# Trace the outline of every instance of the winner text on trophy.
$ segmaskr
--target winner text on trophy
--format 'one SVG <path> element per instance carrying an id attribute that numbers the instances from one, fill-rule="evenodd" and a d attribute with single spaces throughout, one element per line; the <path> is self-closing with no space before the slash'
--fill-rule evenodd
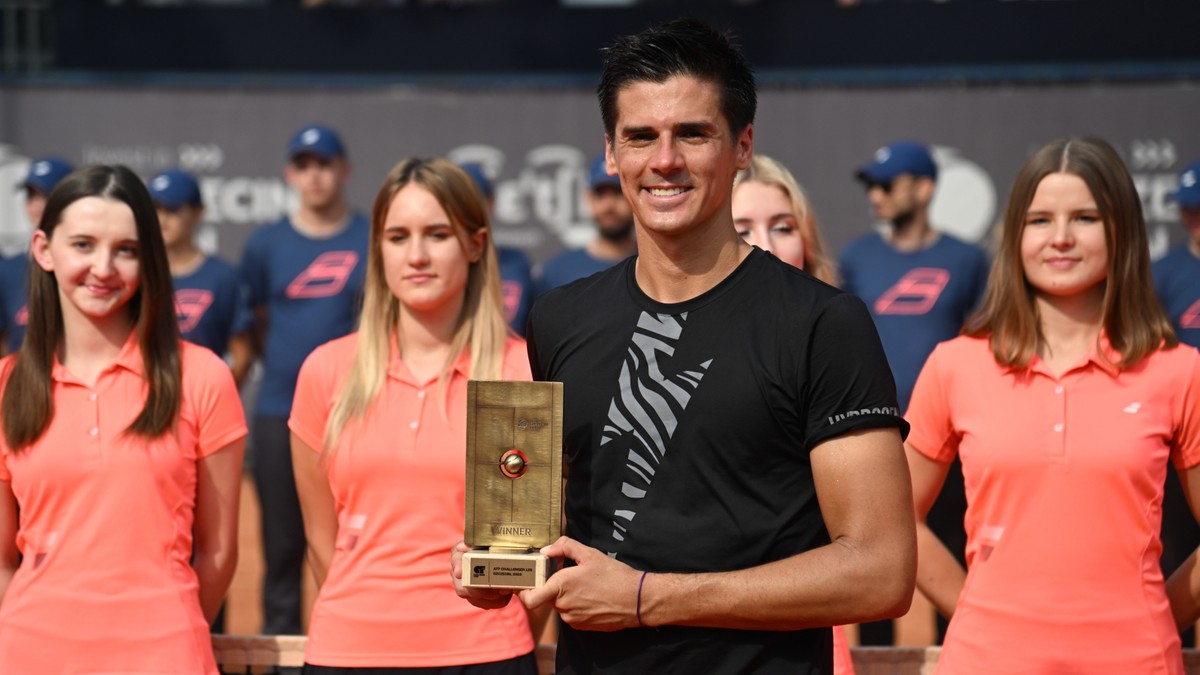
<path id="1" fill-rule="evenodd" d="M 464 541 L 473 549 L 462 557 L 462 586 L 522 589 L 543 586 L 549 571 L 549 559 L 537 551 L 559 538 L 561 527 L 563 389 L 562 382 L 469 381 L 468 402 Z"/>

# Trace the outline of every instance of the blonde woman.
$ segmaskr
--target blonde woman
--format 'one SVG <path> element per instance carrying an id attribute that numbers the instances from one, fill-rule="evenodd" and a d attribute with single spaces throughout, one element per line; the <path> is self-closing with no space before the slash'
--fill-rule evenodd
<path id="1" fill-rule="evenodd" d="M 373 207 L 363 310 L 356 333 L 321 346 L 308 357 L 300 373 L 291 419 L 293 461 L 312 566 L 320 589 L 309 631 L 305 673 L 324 675 L 369 669 L 373 673 L 424 673 L 486 675 L 533 675 L 533 640 L 524 609 L 517 603 L 492 613 L 459 601 L 446 572 L 446 552 L 461 538 L 464 513 L 466 387 L 468 379 L 528 380 L 530 374 L 524 341 L 510 336 L 503 315 L 497 264 L 484 202 L 467 173 L 443 159 L 409 159 L 396 166 L 385 179 Z"/>
<path id="2" fill-rule="evenodd" d="M 782 261 L 804 270 L 828 284 L 838 285 L 837 265 L 826 254 L 819 229 L 807 196 L 788 170 L 779 161 L 763 155 L 754 155 L 750 167 L 736 174 L 733 198 L 733 212 L 735 227 L 742 238 L 749 243 L 771 253 Z"/>

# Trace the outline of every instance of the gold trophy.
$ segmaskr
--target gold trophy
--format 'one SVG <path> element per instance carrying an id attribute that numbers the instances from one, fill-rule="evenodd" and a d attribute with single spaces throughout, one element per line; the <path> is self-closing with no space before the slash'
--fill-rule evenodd
<path id="1" fill-rule="evenodd" d="M 549 559 L 537 551 L 560 537 L 561 524 L 563 385 L 558 382 L 468 381 L 468 402 L 464 540 L 473 549 L 462 557 L 462 584 L 467 587 L 524 589 L 543 586 L 549 571 Z"/>

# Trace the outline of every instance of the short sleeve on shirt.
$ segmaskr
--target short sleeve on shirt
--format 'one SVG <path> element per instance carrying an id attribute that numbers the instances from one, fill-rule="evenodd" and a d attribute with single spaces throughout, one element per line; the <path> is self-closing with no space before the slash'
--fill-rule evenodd
<path id="1" fill-rule="evenodd" d="M 1177 468 L 1188 469 L 1200 465 L 1200 353 L 1188 346 L 1181 345 L 1175 349 L 1186 350 L 1190 353 L 1191 368 L 1186 380 L 1180 402 L 1180 408 L 1176 416 L 1179 421 L 1172 455 Z"/>
<path id="2" fill-rule="evenodd" d="M 244 412 L 233 376 L 225 362 L 209 350 L 182 342 L 185 353 L 185 385 L 191 397 L 191 403 L 197 415 L 197 457 L 207 457 L 247 434 Z"/>
<path id="3" fill-rule="evenodd" d="M 289 429 L 302 441 L 317 453 L 323 451 L 325 431 L 335 394 L 339 370 L 348 370 L 349 363 L 345 364 L 339 369 L 336 362 L 340 352 L 332 347 L 341 340 L 318 347 L 306 358 L 299 373 L 291 412 L 288 422 Z M 352 351 L 344 358 L 353 359 Z"/>
<path id="4" fill-rule="evenodd" d="M 897 402 L 895 383 L 875 327 L 863 302 L 853 295 L 841 293 L 826 302 L 813 324 L 810 348 L 807 354 L 807 382 L 799 382 L 802 389 L 807 389 L 809 434 L 805 444 L 810 450 L 822 441 L 859 429 L 898 427 L 902 437 L 907 435 L 908 425 L 900 415 Z"/>
<path id="5" fill-rule="evenodd" d="M 908 444 L 924 456 L 939 462 L 951 462 L 957 454 L 958 438 L 953 426 L 943 376 L 955 364 L 947 364 L 948 348 L 946 344 L 940 344 L 932 353 L 917 378 L 906 416 L 911 428 Z"/>
<path id="6" fill-rule="evenodd" d="M 9 448 L 4 438 L 2 426 L 0 428 L 0 481 L 11 481 L 11 474 L 7 466 L 7 457 L 9 453 Z M 11 373 L 15 357 L 11 355 L 0 360 L 0 395 L 1 397 L 7 385 L 7 381 Z"/>

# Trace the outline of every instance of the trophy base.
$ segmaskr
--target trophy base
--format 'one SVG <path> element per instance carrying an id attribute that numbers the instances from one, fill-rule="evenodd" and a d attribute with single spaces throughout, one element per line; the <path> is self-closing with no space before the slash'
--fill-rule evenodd
<path id="1" fill-rule="evenodd" d="M 468 587 L 514 589 L 524 589 L 541 587 L 545 584 L 549 568 L 549 558 L 537 552 L 502 552 L 477 549 L 462 554 L 462 586 Z"/>

